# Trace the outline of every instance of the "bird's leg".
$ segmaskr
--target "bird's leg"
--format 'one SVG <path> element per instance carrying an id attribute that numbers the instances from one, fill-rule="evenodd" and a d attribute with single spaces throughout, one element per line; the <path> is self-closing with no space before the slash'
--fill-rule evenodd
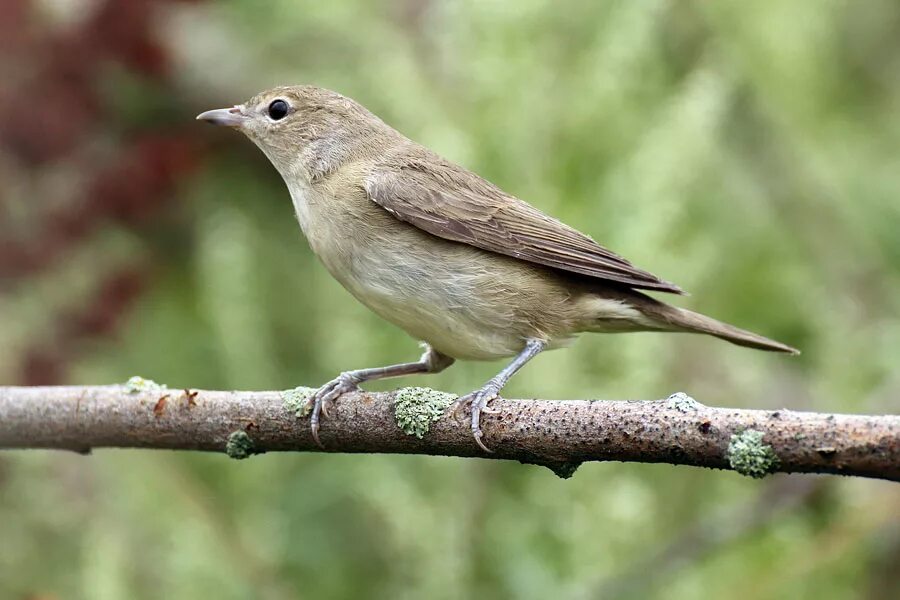
<path id="1" fill-rule="evenodd" d="M 462 397 L 456 401 L 451 409 L 451 414 L 455 414 L 459 407 L 466 403 L 471 403 L 471 428 L 476 442 L 485 452 L 492 452 L 482 441 L 483 434 L 480 425 L 481 414 L 491 412 L 487 408 L 487 404 L 493 399 L 498 397 L 499 393 L 513 375 L 529 361 L 546 348 L 547 342 L 537 339 L 529 339 L 526 343 L 524 349 L 515 357 L 511 363 L 485 384 L 482 388 Z"/>
<path id="2" fill-rule="evenodd" d="M 313 437 L 318 446 L 324 449 L 318 434 L 319 430 L 320 414 L 328 415 L 328 405 L 335 401 L 344 393 L 359 390 L 358 385 L 363 382 L 386 378 L 422 373 L 437 373 L 447 368 L 453 363 L 454 359 L 438 352 L 426 344 L 426 349 L 419 361 L 381 367 L 348 371 L 342 373 L 337 377 L 319 388 L 310 398 L 307 404 L 311 411 L 310 418 L 310 425 Z"/>

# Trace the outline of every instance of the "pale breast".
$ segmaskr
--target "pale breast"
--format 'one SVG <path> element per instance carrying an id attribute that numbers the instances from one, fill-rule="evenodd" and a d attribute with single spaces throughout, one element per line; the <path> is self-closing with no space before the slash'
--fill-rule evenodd
<path id="1" fill-rule="evenodd" d="M 313 250 L 332 275 L 361 302 L 377 314 L 449 356 L 472 359 L 493 359 L 517 354 L 528 337 L 543 337 L 560 346 L 571 337 L 570 325 L 561 325 L 572 306 L 568 292 L 562 284 L 541 270 L 512 259 L 434 237 L 398 220 L 360 194 L 338 199 L 328 193 L 334 189 L 294 185 L 290 188 L 297 216 Z"/>

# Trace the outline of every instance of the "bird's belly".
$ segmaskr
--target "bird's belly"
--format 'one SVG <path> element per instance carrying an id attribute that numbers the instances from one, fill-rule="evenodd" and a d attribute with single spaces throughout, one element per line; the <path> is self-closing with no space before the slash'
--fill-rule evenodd
<path id="1" fill-rule="evenodd" d="M 373 252 L 355 260 L 353 268 L 335 275 L 354 296 L 379 316 L 400 327 L 417 339 L 425 341 L 444 354 L 461 359 L 489 360 L 513 355 L 521 350 L 527 337 L 522 329 L 528 326 L 517 319 L 513 306 L 497 303 L 497 285 L 490 274 L 476 264 L 463 264 L 452 259 L 447 264 L 447 257 L 423 257 L 420 248 L 408 253 L 398 253 L 393 251 Z"/>
<path id="2" fill-rule="evenodd" d="M 399 221 L 366 199 L 349 210 L 346 203 L 322 201 L 309 204 L 298 190 L 292 190 L 298 216 L 312 248 L 329 271 L 349 292 L 375 313 L 448 356 L 461 359 L 488 360 L 510 356 L 520 352 L 529 337 L 541 337 L 554 345 L 563 345 L 573 334 L 563 314 L 571 308 L 569 294 L 557 280 L 532 266 L 469 246 L 440 239 Z"/>
<path id="3" fill-rule="evenodd" d="M 563 323 L 565 311 L 570 309 L 568 293 L 520 262 L 463 245 L 438 239 L 403 225 L 389 236 L 378 236 L 376 241 L 363 246 L 355 244 L 352 251 L 320 252 L 320 257 L 334 277 L 360 301 L 378 315 L 445 354 L 458 359 L 490 360 L 516 355 L 523 347 L 528 338 L 537 337 L 547 340 L 552 347 L 563 345 L 574 335 Z"/>

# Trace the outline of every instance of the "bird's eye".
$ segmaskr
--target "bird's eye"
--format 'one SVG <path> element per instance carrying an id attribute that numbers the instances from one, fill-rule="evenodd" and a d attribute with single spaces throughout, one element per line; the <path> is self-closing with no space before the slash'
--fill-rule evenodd
<path id="1" fill-rule="evenodd" d="M 279 120 L 283 118 L 287 115 L 289 108 L 288 104 L 284 100 L 276 99 L 269 104 L 268 109 L 268 114 L 271 119 L 275 120 Z"/>

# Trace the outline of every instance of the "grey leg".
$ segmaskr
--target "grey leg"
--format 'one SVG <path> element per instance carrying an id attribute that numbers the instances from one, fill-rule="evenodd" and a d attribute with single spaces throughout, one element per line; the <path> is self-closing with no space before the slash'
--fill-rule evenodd
<path id="1" fill-rule="evenodd" d="M 529 361 L 546 348 L 547 342 L 536 339 L 531 339 L 526 342 L 524 349 L 515 357 L 511 363 L 490 380 L 480 389 L 457 400 L 452 409 L 453 414 L 463 403 L 471 402 L 471 428 L 476 442 L 485 452 L 492 452 L 482 441 L 483 434 L 480 425 L 480 418 L 482 413 L 489 412 L 486 405 L 492 400 L 498 397 L 499 393 L 513 375 L 518 371 Z"/>
<path id="2" fill-rule="evenodd" d="M 426 344 L 426 349 L 419 361 L 382 367 L 355 370 L 343 372 L 337 377 L 324 385 L 309 399 L 308 404 L 311 408 L 310 425 L 313 437 L 316 443 L 324 449 L 318 434 L 321 413 L 328 417 L 328 405 L 336 400 L 344 393 L 359 390 L 358 385 L 363 382 L 386 378 L 422 373 L 438 373 L 453 364 L 454 359 L 438 352 Z"/>

